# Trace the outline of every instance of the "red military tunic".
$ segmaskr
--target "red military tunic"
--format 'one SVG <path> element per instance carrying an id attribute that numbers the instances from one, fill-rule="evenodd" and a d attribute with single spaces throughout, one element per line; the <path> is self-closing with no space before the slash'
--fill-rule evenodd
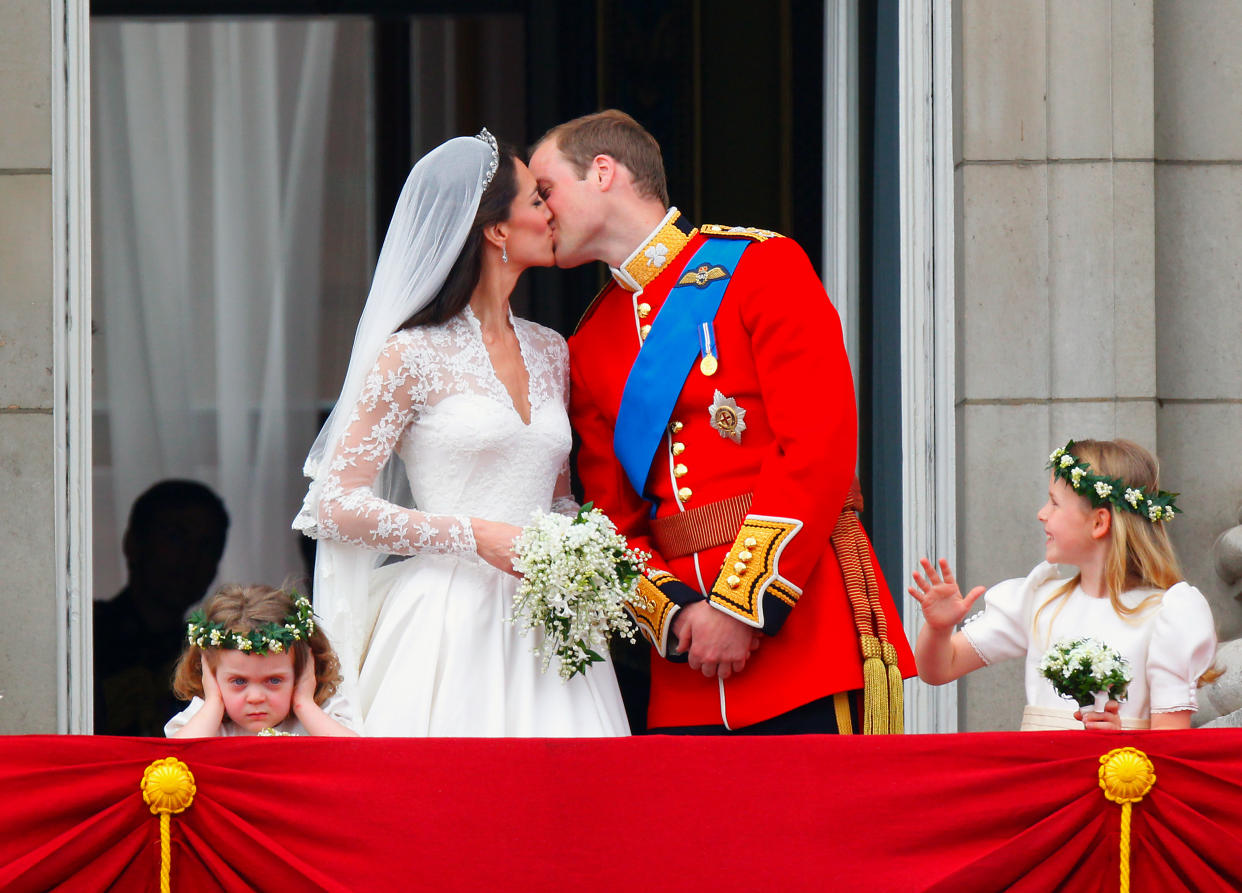
<path id="1" fill-rule="evenodd" d="M 569 341 L 572 382 L 570 414 L 582 442 L 578 466 L 586 497 L 610 516 L 635 547 L 654 553 L 642 589 L 652 606 L 635 617 L 654 646 L 648 726 L 719 725 L 740 729 L 817 699 L 864 685 L 859 640 L 838 562 L 829 541 L 855 474 L 857 426 L 853 384 L 838 317 L 803 250 L 792 240 L 759 230 L 710 228 L 716 235 L 753 240 L 737 263 L 713 324 L 719 368 L 707 376 L 697 362 L 683 386 L 641 496 L 632 487 L 613 450 L 614 431 L 626 379 L 652 324 L 705 237 L 673 211 L 603 290 Z M 722 682 L 676 662 L 672 620 L 681 606 L 701 599 L 768 634 L 741 672 Z M 650 527 L 684 511 L 753 493 L 736 540 L 678 557 L 661 556 Z M 914 675 L 914 661 L 890 596 L 880 592 L 902 677 Z"/>

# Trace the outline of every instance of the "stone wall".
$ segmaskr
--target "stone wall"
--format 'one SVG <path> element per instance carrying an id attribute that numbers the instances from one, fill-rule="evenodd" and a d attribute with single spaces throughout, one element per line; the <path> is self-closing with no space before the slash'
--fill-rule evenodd
<path id="1" fill-rule="evenodd" d="M 1157 332 L 1158 432 L 1164 474 L 1188 511 L 1173 533 L 1188 579 L 1204 590 L 1212 605 L 1222 639 L 1242 637 L 1242 611 L 1213 567 L 1211 547 L 1218 535 L 1238 523 L 1238 508 L 1242 500 L 1242 91 L 1242 55 L 1242 6 L 1233 0 L 1204 0 L 1192 4 L 1166 0 L 1155 3 L 1155 175 Z"/>
<path id="2" fill-rule="evenodd" d="M 1128 437 L 1156 451 L 1162 460 L 1165 486 L 1182 491 L 1187 514 L 1173 529 L 1188 578 L 1207 593 L 1226 636 L 1242 631 L 1242 616 L 1211 567 L 1211 542 L 1231 523 L 1242 494 L 1242 303 L 1239 286 L 1242 237 L 1242 100 L 1236 95 L 1242 22 L 1235 3 L 1153 3 L 1148 0 L 959 0 L 954 9 L 960 47 L 955 64 L 957 109 L 958 557 L 962 581 L 974 586 L 1024 574 L 1043 557 L 1042 534 L 1035 516 L 1046 495 L 1045 456 L 1070 437 Z M 1016 729 L 1024 699 L 1018 662 L 968 676 L 960 686 L 963 730 Z"/>
<path id="3" fill-rule="evenodd" d="M 55 589 L 53 361 L 51 59 L 50 3 L 46 0 L 8 0 L 0 6 L 0 176 L 0 542 L 0 728 L 0 733 L 54 732 L 57 728 L 58 636 Z"/>

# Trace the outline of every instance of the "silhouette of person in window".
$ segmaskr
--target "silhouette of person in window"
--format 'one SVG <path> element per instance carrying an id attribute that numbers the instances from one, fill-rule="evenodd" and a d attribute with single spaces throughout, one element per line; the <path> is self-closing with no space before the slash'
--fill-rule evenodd
<path id="1" fill-rule="evenodd" d="M 182 650 L 187 609 L 202 599 L 215 577 L 225 544 L 229 517 L 222 500 L 206 485 L 189 480 L 164 480 L 150 487 L 133 503 L 122 545 L 128 571 L 128 583 L 113 600 L 94 604 L 94 671 L 95 729 L 97 734 L 151 736 L 162 736 L 164 721 L 183 706 L 173 696 L 171 686 L 173 667 Z"/>

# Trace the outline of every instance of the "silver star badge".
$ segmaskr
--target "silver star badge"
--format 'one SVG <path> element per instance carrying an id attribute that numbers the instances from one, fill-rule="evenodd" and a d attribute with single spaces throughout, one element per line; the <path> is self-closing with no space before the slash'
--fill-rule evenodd
<path id="1" fill-rule="evenodd" d="M 740 445 L 741 435 L 746 429 L 744 418 L 746 410 L 739 407 L 735 399 L 731 397 L 727 398 L 717 389 L 714 393 L 713 404 L 708 408 L 711 416 L 711 425 L 722 437 L 728 439 Z"/>

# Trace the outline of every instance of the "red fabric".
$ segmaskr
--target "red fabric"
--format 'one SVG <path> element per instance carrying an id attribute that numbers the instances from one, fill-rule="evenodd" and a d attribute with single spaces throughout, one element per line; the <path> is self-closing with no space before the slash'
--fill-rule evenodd
<path id="1" fill-rule="evenodd" d="M 1136 892 L 1238 890 L 1242 882 L 1242 729 L 1183 732 L 982 734 L 872 738 L 803 737 L 712 739 L 658 737 L 595 741 L 307 738 L 176 740 L 41 736 L 0 738 L 0 888 L 7 891 L 94 890 L 144 891 L 158 889 L 158 820 L 142 802 L 138 784 L 148 763 L 172 755 L 184 761 L 196 777 L 194 805 L 172 820 L 174 890 L 426 890 L 469 889 L 716 890 L 1036 891 L 1116 889 L 1120 806 L 1107 801 L 1097 785 L 1099 757 L 1114 747 L 1137 746 L 1154 761 L 1157 785 L 1133 810 L 1132 889 Z"/>

